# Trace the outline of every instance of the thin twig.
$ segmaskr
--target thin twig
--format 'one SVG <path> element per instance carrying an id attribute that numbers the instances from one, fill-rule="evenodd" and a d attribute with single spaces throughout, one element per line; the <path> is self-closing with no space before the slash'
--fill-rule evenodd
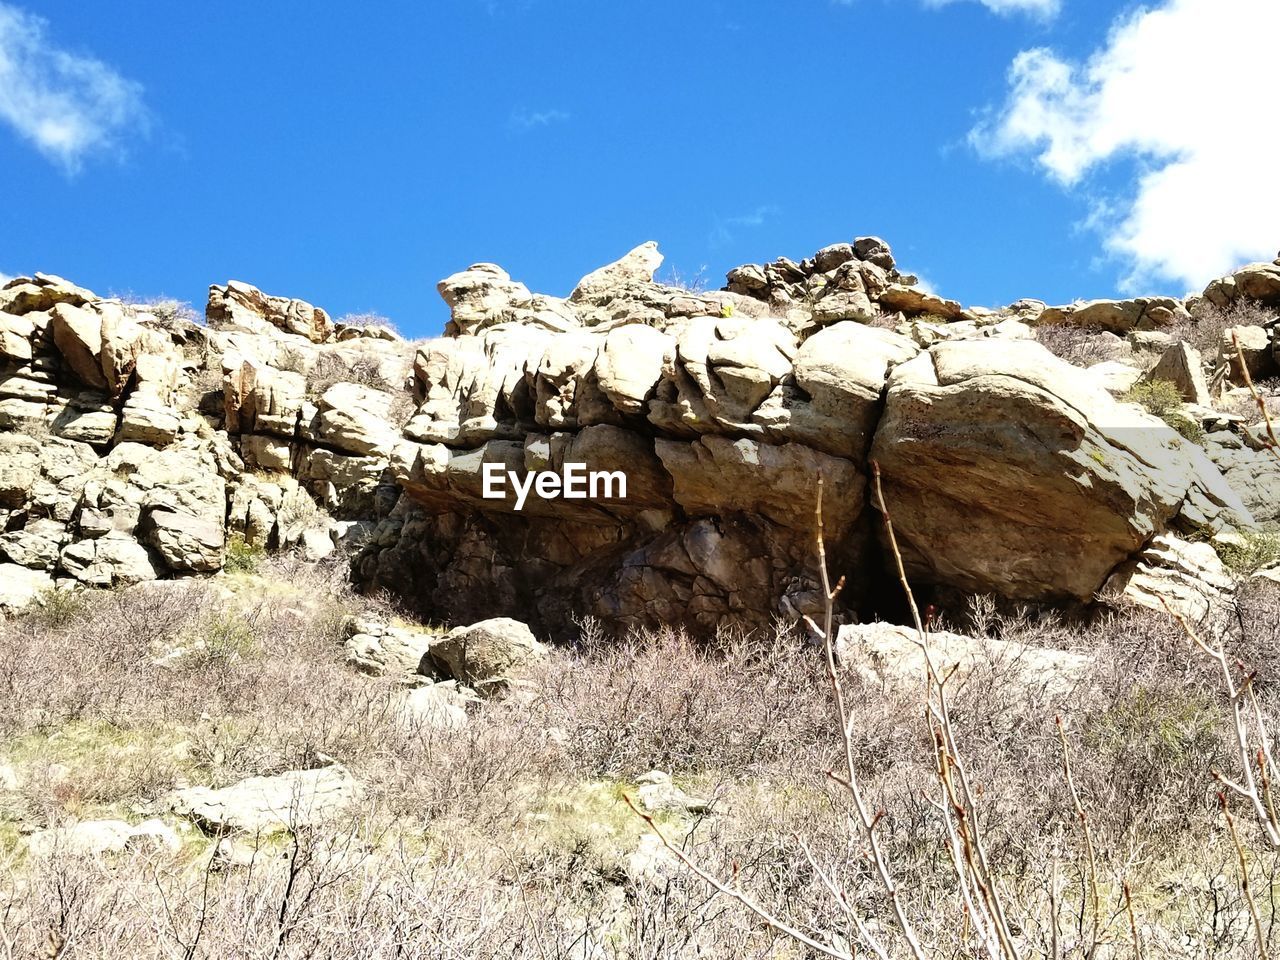
<path id="1" fill-rule="evenodd" d="M 1265 429 L 1269 439 L 1268 443 L 1264 444 L 1273 457 L 1280 461 L 1280 442 L 1268 408 L 1253 382 L 1239 342 L 1237 331 L 1232 330 L 1232 339 L 1245 383 L 1263 418 Z"/>
<path id="2" fill-rule="evenodd" d="M 1264 933 L 1249 879 L 1247 858 L 1230 811 L 1225 793 L 1219 792 L 1218 799 L 1232 839 L 1237 855 L 1240 872 L 1240 882 L 1241 890 L 1249 909 L 1255 932 L 1257 953 L 1262 960 L 1269 960 Z"/>

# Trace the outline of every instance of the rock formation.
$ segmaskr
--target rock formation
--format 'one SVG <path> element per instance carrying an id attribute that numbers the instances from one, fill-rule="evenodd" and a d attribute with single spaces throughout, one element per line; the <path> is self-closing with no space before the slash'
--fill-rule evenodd
<path id="1" fill-rule="evenodd" d="M 232 549 L 302 548 L 317 558 L 349 544 L 354 578 L 367 589 L 389 589 L 427 618 L 464 623 L 506 615 L 531 624 L 540 637 L 571 633 L 574 617 L 596 616 L 618 629 L 667 621 L 707 631 L 732 620 L 755 625 L 820 609 L 812 542 L 817 477 L 824 478 L 826 535 L 833 572 L 849 576 L 848 606 L 870 603 L 887 566 L 870 466 L 876 460 L 910 573 L 917 581 L 1029 600 L 1089 601 L 1121 572 L 1146 585 L 1177 544 L 1280 519 L 1280 472 L 1244 416 L 1208 409 L 1210 387 L 1195 353 L 1164 333 L 1189 319 L 1188 305 L 1165 297 L 1052 306 L 1027 299 L 997 310 L 961 307 L 900 272 L 885 241 L 870 237 L 823 248 L 810 259 L 736 267 L 723 291 L 691 292 L 654 282 L 658 249 L 649 243 L 583 278 L 566 299 L 533 293 L 494 264 L 475 264 L 438 285 L 452 315 L 443 337 L 410 346 L 381 325 L 336 325 L 323 309 L 237 282 L 211 287 L 204 325 L 102 298 L 53 275 L 14 279 L 0 293 L 0 608 L 15 608 L 55 585 L 104 586 L 217 571 Z M 575 500 L 531 490 L 519 511 L 515 494 L 486 498 L 486 468 L 516 479 L 575 465 L 626 476 L 626 491 Z M 1116 394 L 1166 368 L 1178 369 L 1187 412 L 1206 428 L 1200 445 Z M 1229 305 L 1242 297 L 1280 305 L 1280 264 L 1251 267 L 1209 286 L 1207 300 Z M 1035 339 L 1055 326 L 1105 338 L 1108 359 L 1089 370 L 1058 359 Z M 371 671 L 423 654 L 387 635 L 353 633 L 349 655 Z M 1275 324 L 1246 330 L 1248 368 L 1265 374 L 1277 338 Z M 1230 389 L 1230 369 L 1213 389 Z"/>

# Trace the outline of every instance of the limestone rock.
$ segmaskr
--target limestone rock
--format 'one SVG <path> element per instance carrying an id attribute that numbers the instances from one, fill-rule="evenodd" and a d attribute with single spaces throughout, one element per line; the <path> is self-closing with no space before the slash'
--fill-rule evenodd
<path id="1" fill-rule="evenodd" d="M 1041 326 L 1061 324 L 1105 330 L 1121 334 L 1136 330 L 1155 330 L 1179 322 L 1190 321 L 1190 315 L 1182 301 L 1167 296 L 1126 300 L 1103 300 L 1083 301 L 1068 305 L 1048 307 L 1039 314 L 1036 323 Z"/>
<path id="2" fill-rule="evenodd" d="M 1060 597 L 1091 598 L 1112 570 L 1173 521 L 1188 500 L 1201 499 L 1207 521 L 1251 522 L 1247 511 L 1203 455 L 1158 420 L 1112 398 L 1084 372 L 1056 358 L 1036 342 L 963 342 L 941 343 L 892 373 L 885 410 L 871 453 L 883 471 L 886 500 L 912 576 L 976 591 L 1033 599 Z"/>
<path id="3" fill-rule="evenodd" d="M 1105 593 L 1153 610 L 1164 611 L 1166 601 L 1174 611 L 1194 622 L 1201 621 L 1213 610 L 1224 604 L 1234 594 L 1235 584 L 1211 544 L 1202 542 L 1192 543 L 1171 535 L 1157 536 L 1134 560 L 1123 565 L 1108 582 Z"/>
<path id="4" fill-rule="evenodd" d="M 251 777 L 224 788 L 194 787 L 176 791 L 169 796 L 168 805 L 171 812 L 196 822 L 207 834 L 218 835 L 233 832 L 252 834 L 270 834 L 332 821 L 350 810 L 363 794 L 361 786 L 344 766 L 334 764 L 317 769 L 289 771 L 275 776 Z"/>
<path id="5" fill-rule="evenodd" d="M 920 288 L 898 284 L 893 284 L 879 298 L 881 305 L 889 310 L 901 312 L 908 316 L 927 315 L 935 316 L 947 321 L 959 319 L 963 310 L 958 302 L 945 299 Z"/>
<path id="6" fill-rule="evenodd" d="M 446 328 L 446 335 L 455 336 L 478 333 L 488 328 L 508 323 L 527 324 L 555 331 L 569 330 L 582 324 L 570 305 L 557 298 L 532 294 L 525 285 L 512 280 L 505 271 L 493 264 L 479 263 L 438 283 L 438 290 L 451 310 L 451 319 Z"/>
<path id="7" fill-rule="evenodd" d="M 36 831 L 27 838 L 27 848 L 31 855 L 42 859 L 56 856 L 89 857 L 120 853 L 142 846 L 160 848 L 174 855 L 181 850 L 182 840 L 174 829 L 159 819 L 151 819 L 135 825 L 121 820 L 101 820 L 85 821 L 55 828 Z"/>
<path id="8" fill-rule="evenodd" d="M 594 271 L 581 279 L 570 296 L 570 302 L 586 300 L 630 283 L 652 281 L 655 272 L 661 265 L 664 258 L 658 251 L 657 242 L 649 241 L 638 246 L 616 261 Z"/>
<path id="9" fill-rule="evenodd" d="M 1184 341 L 1178 341 L 1169 347 L 1156 365 L 1143 378 L 1149 382 L 1161 380 L 1172 382 L 1186 402 L 1207 406 L 1211 404 L 1212 398 L 1204 372 L 1202 358 L 1197 350 Z"/>
<path id="10" fill-rule="evenodd" d="M 467 706 L 479 698 L 460 687 L 454 680 L 417 687 L 402 694 L 397 701 L 401 721 L 411 730 L 457 730 L 468 724 Z"/>
<path id="11" fill-rule="evenodd" d="M 1280 258 L 1271 263 L 1258 263 L 1246 265 L 1231 275 L 1212 281 L 1204 291 L 1204 298 L 1218 307 L 1227 307 L 1239 300 L 1253 300 L 1267 306 L 1280 306 Z"/>
<path id="12" fill-rule="evenodd" d="M 1230 381 L 1240 385 L 1245 383 L 1244 371 L 1255 384 L 1264 379 L 1275 375 L 1280 369 L 1268 330 L 1260 326 L 1231 327 L 1223 333 L 1221 355 L 1227 359 Z"/>
<path id="13" fill-rule="evenodd" d="M 433 643 L 440 638 L 431 630 L 389 625 L 367 617 L 352 617 L 344 625 L 347 662 L 364 672 L 375 675 L 387 675 L 409 678 L 434 675 L 435 669 L 429 651 Z"/>
<path id="14" fill-rule="evenodd" d="M 47 572 L 12 563 L 0 563 L 0 615 L 17 612 L 33 603 L 44 591 L 54 588 L 54 580 Z"/>
<path id="15" fill-rule="evenodd" d="M 443 638 L 432 645 L 429 652 L 432 660 L 453 679 L 482 689 L 504 686 L 519 678 L 523 668 L 544 656 L 547 652 L 524 623 L 500 616 L 452 630 Z"/>
<path id="16" fill-rule="evenodd" d="M 206 518 L 187 513 L 157 508 L 148 514 L 149 530 L 148 540 L 171 569 L 180 572 L 211 572 L 222 568 L 225 532 L 220 524 Z"/>
<path id="17" fill-rule="evenodd" d="M 1057 697 L 1067 694 L 1086 677 L 1091 661 L 1084 655 L 993 639 L 975 638 L 944 631 L 932 631 L 927 634 L 930 655 L 936 669 L 957 688 L 984 666 L 998 667 L 1003 678 L 1016 684 L 1019 690 L 1009 696 L 1024 696 L 1031 691 L 1041 691 Z M 894 690 L 900 694 L 923 697 L 927 682 L 926 658 L 914 628 L 878 622 L 841 626 L 837 632 L 836 651 L 839 662 L 855 671 L 867 684 Z"/>
<path id="18" fill-rule="evenodd" d="M 398 440 L 398 430 L 390 423 L 392 395 L 356 383 L 340 382 L 328 388 L 320 398 L 317 438 L 343 451 L 360 455 L 388 456 Z"/>
<path id="19" fill-rule="evenodd" d="M 224 286 L 210 285 L 206 316 L 210 327 L 266 334 L 278 331 L 302 337 L 314 343 L 324 343 L 333 335 L 333 325 L 326 311 L 301 300 L 269 295 L 249 284 L 233 280 Z"/>

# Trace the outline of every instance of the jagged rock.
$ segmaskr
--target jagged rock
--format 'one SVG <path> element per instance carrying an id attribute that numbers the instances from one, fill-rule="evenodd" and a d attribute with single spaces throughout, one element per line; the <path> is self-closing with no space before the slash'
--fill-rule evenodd
<path id="1" fill-rule="evenodd" d="M 611 330 L 604 338 L 596 363 L 595 371 L 601 391 L 620 412 L 628 414 L 643 413 L 660 380 L 664 364 L 675 347 L 675 341 L 668 335 L 652 327 L 639 324 L 629 324 Z"/>
<path id="2" fill-rule="evenodd" d="M 948 300 L 916 287 L 899 284 L 892 284 L 882 293 L 879 299 L 881 306 L 891 311 L 901 312 L 907 316 L 930 315 L 947 321 L 958 319 L 964 310 L 957 301 Z"/>
<path id="3" fill-rule="evenodd" d="M 1266 449 L 1246 443 L 1239 434 L 1228 431 L 1214 431 L 1205 438 L 1205 449 L 1209 457 L 1221 472 L 1226 482 L 1238 495 L 1255 520 L 1261 523 L 1280 522 L 1280 460 Z"/>
<path id="4" fill-rule="evenodd" d="M 1241 385 L 1245 383 L 1244 371 L 1248 373 L 1250 379 L 1255 383 L 1275 375 L 1280 367 L 1272 348 L 1271 337 L 1267 329 L 1257 326 L 1230 327 L 1223 334 L 1221 354 L 1227 360 L 1230 382 Z"/>
<path id="5" fill-rule="evenodd" d="M 1022 341 L 963 341 L 939 344 L 891 373 L 885 411 L 871 453 L 883 471 L 885 496 L 911 574 L 923 580 L 1026 599 L 1091 598 L 1111 572 L 1195 501 L 1199 521 L 1219 525 L 1251 522 L 1247 510 L 1204 456 L 1160 421 L 1110 397 L 1084 372 L 1058 359 L 1037 343 Z"/>
<path id="6" fill-rule="evenodd" d="M 388 456 L 398 441 L 398 430 L 390 423 L 392 398 L 389 394 L 354 383 L 341 382 L 329 387 L 320 398 L 317 438 L 343 451 L 359 455 Z"/>
<path id="7" fill-rule="evenodd" d="M 97 298 L 91 292 L 72 284 L 60 277 L 41 273 L 37 273 L 33 278 L 21 277 L 12 278 L 0 288 L 0 312 L 16 315 L 47 311 L 62 303 L 81 306 Z"/>
<path id="8" fill-rule="evenodd" d="M 448 675 L 458 681 L 483 689 L 505 686 L 518 678 L 528 664 L 545 656 L 546 651 L 525 624 L 509 618 L 500 617 L 485 620 L 470 626 L 456 628 L 430 646 L 429 657 Z"/>
<path id="9" fill-rule="evenodd" d="M 1143 379 L 1144 374 L 1141 369 L 1124 362 L 1115 359 L 1094 364 L 1086 369 L 1099 385 L 1114 397 L 1122 398 L 1131 390 L 1134 385 Z"/>
<path id="10" fill-rule="evenodd" d="M 1157 364 L 1146 373 L 1144 379 L 1149 382 L 1163 380 L 1173 383 L 1183 398 L 1185 402 L 1207 406 L 1213 401 L 1204 372 L 1202 358 L 1197 350 L 1184 341 L 1178 341 L 1169 347 Z"/>
<path id="11" fill-rule="evenodd" d="M 87 857 L 119 853 L 143 846 L 149 846 L 176 853 L 182 849 L 182 840 L 174 829 L 158 819 L 150 819 L 136 825 L 120 820 L 101 820 L 85 821 L 61 827 L 36 831 L 27 838 L 27 850 L 33 856 L 41 858 L 74 856 Z"/>
<path id="12" fill-rule="evenodd" d="M 6 557 L 14 563 L 37 570 L 52 570 L 56 567 L 61 549 L 70 536 L 65 525 L 55 520 L 41 518 L 30 522 L 23 528 L 0 534 L 0 557 Z"/>
<path id="13" fill-rule="evenodd" d="M 893 270 L 896 266 L 889 246 L 882 238 L 871 236 L 858 238 L 854 241 L 853 248 L 855 255 L 861 260 L 871 262 L 885 270 Z"/>
<path id="14" fill-rule="evenodd" d="M 428 653 L 433 642 L 439 639 L 438 634 L 426 629 L 387 625 L 367 617 L 352 617 L 344 625 L 347 662 L 364 672 L 376 675 L 388 674 L 408 678 L 434 676 L 435 670 Z"/>
<path id="15" fill-rule="evenodd" d="M 568 330 L 581 325 L 581 321 L 566 302 L 557 298 L 531 294 L 525 285 L 512 280 L 505 271 L 493 264 L 479 263 L 438 283 L 438 290 L 452 311 L 445 333 L 454 336 L 478 333 L 488 328 L 507 323 L 521 323 L 556 331 Z"/>
<path id="16" fill-rule="evenodd" d="M 1060 324 L 1105 330 L 1121 334 L 1136 330 L 1148 331 L 1190 320 L 1190 315 L 1182 301 L 1166 297 L 1124 300 L 1097 300 L 1080 302 L 1068 305 L 1048 307 L 1039 314 L 1035 322 L 1040 326 Z"/>
<path id="17" fill-rule="evenodd" d="M 479 699 L 476 695 L 462 688 L 453 680 L 418 687 L 400 695 L 397 702 L 401 720 L 410 730 L 422 730 L 460 729 L 468 723 L 467 705 Z"/>
<path id="18" fill-rule="evenodd" d="M 852 322 L 841 322 L 820 330 L 803 343 L 795 359 L 793 369 L 794 385 L 778 385 L 760 405 L 751 419 L 763 426 L 776 441 L 794 440 L 821 451 L 861 462 L 868 448 L 880 412 L 888 371 L 919 353 L 913 343 L 898 334 Z"/>
<path id="19" fill-rule="evenodd" d="M 148 516 L 150 526 L 148 541 L 158 552 L 170 569 L 181 572 L 212 572 L 221 568 L 225 543 L 224 529 L 219 523 L 187 513 L 158 509 L 150 512 Z"/>
<path id="20" fill-rule="evenodd" d="M 125 586 L 156 579 L 158 573 L 156 565 L 147 549 L 129 535 L 113 532 L 96 539 L 85 539 L 69 544 L 61 550 L 58 568 L 86 585 L 102 587 Z"/>
<path id="21" fill-rule="evenodd" d="M 928 636 L 929 651 L 935 667 L 954 689 L 959 687 L 982 667 L 988 665 L 999 670 L 1002 683 L 1013 682 L 1019 689 L 1009 695 L 1023 697 L 1034 690 L 1057 696 L 1066 695 L 1085 678 L 1092 662 L 1088 656 L 1008 641 L 971 637 L 944 631 L 929 631 Z M 925 655 L 914 628 L 878 622 L 838 627 L 836 652 L 839 663 L 852 669 L 866 683 L 923 699 L 928 677 Z"/>
<path id="22" fill-rule="evenodd" d="M 1220 307 L 1227 307 L 1239 300 L 1254 300 L 1268 306 L 1280 306 L 1280 258 L 1273 262 L 1248 264 L 1231 275 L 1212 281 L 1206 288 L 1203 294 L 1206 300 Z"/>
<path id="23" fill-rule="evenodd" d="M 1201 620 L 1231 597 L 1236 584 L 1223 565 L 1212 545 L 1208 543 L 1192 543 L 1172 535 L 1159 535 L 1136 558 L 1121 566 L 1106 584 L 1105 594 L 1142 606 L 1163 612 L 1166 601 L 1171 609 L 1194 622 Z"/>
<path id="24" fill-rule="evenodd" d="M 654 274 L 664 261 L 656 242 L 648 241 L 636 247 L 619 259 L 588 274 L 580 280 L 570 297 L 571 302 L 589 300 L 631 283 L 652 281 Z"/>
<path id="25" fill-rule="evenodd" d="M 643 809 L 651 813 L 666 813 L 704 815 L 711 812 L 711 804 L 708 800 L 691 795 L 675 785 L 670 774 L 664 771 L 653 770 L 636 778 L 636 798 Z"/>
<path id="26" fill-rule="evenodd" d="M 239 330 L 251 333 L 268 334 L 278 331 L 303 337 L 314 343 L 324 343 L 333 335 L 333 326 L 327 312 L 304 301 L 265 294 L 254 286 L 233 279 L 226 286 L 210 285 L 206 316 L 209 326 L 221 329 Z"/>
<path id="27" fill-rule="evenodd" d="M 88 386 L 106 390 L 112 396 L 119 396 L 133 372 L 142 349 L 142 329 L 126 316 L 118 303 L 97 302 L 90 308 L 73 306 L 63 302 L 53 308 L 51 327 L 54 342 L 73 371 Z"/>
<path id="28" fill-rule="evenodd" d="M 174 814 L 194 821 L 208 834 L 221 835 L 230 832 L 265 834 L 293 830 L 334 820 L 350 810 L 363 794 L 361 786 L 344 766 L 334 764 L 320 769 L 289 771 L 275 776 L 251 777 L 225 788 L 194 787 L 176 791 L 168 796 L 168 807 Z"/>
<path id="29" fill-rule="evenodd" d="M 305 398 L 305 380 L 302 374 L 274 368 L 257 358 L 230 351 L 222 359 L 225 421 L 227 430 L 234 433 L 267 433 L 289 438 L 296 434 L 300 415 Z"/>
<path id="30" fill-rule="evenodd" d="M 11 563 L 0 563 L 0 614 L 17 612 L 30 605 L 45 591 L 54 588 L 54 579 L 45 571 Z"/>

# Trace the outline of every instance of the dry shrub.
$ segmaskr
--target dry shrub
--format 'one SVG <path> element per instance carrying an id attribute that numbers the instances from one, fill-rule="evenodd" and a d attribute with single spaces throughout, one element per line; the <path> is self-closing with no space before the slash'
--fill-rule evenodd
<path id="1" fill-rule="evenodd" d="M 349 358 L 337 352 L 326 352 L 321 354 L 307 373 L 307 391 L 312 394 L 321 394 L 330 387 L 341 382 L 354 383 L 385 392 L 395 392 L 400 388 L 388 382 L 382 375 L 377 359 L 361 357 Z"/>
<path id="2" fill-rule="evenodd" d="M 1230 327 L 1249 326 L 1265 326 L 1275 322 L 1278 315 L 1276 311 L 1251 300 L 1240 300 L 1224 308 L 1202 299 L 1194 303 L 1190 312 L 1190 320 L 1184 320 L 1170 327 L 1166 331 L 1176 338 L 1187 342 L 1201 353 L 1206 360 L 1216 360 L 1223 354 L 1225 333 Z"/>
<path id="3" fill-rule="evenodd" d="M 725 777 L 745 777 L 785 757 L 793 763 L 802 757 L 816 769 L 835 746 L 819 658 L 794 629 L 782 626 L 766 635 L 723 630 L 710 645 L 697 643 L 681 631 L 667 628 L 633 633 L 619 641 L 591 636 L 576 653 L 559 652 L 539 668 L 535 684 L 540 694 L 531 707 L 536 724 L 563 732 L 565 751 L 573 767 L 585 775 L 631 777 L 656 769 L 679 773 L 713 771 Z"/>
<path id="4" fill-rule="evenodd" d="M 1037 341 L 1056 356 L 1074 365 L 1087 368 L 1097 363 L 1121 358 L 1127 354 L 1123 340 L 1110 332 L 1100 329 L 1063 324 L 1050 324 L 1035 327 L 1034 332 Z"/>

